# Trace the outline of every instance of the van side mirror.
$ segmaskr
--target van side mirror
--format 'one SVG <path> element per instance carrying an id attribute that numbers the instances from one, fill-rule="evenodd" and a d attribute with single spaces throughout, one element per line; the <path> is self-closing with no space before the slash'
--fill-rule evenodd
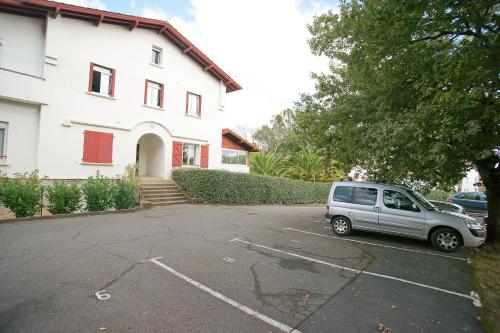
<path id="1" fill-rule="evenodd" d="M 419 207 L 414 203 L 413 202 L 412 207 L 413 211 L 418 212 L 420 211 Z"/>

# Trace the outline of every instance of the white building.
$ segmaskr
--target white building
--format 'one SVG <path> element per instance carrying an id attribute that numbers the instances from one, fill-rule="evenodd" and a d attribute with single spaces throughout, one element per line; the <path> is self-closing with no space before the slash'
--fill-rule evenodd
<path id="1" fill-rule="evenodd" d="M 471 169 L 469 170 L 468 170 L 465 177 L 463 177 L 462 181 L 455 186 L 455 190 L 459 192 L 474 192 L 482 190 L 481 188 L 482 184 L 481 178 L 477 170 L 475 169 Z"/>
<path id="2" fill-rule="evenodd" d="M 191 167 L 236 169 L 222 163 L 222 121 L 226 94 L 241 89 L 240 85 L 169 24 L 165 22 L 42 0 L 21 1 L 11 0 L 0 0 L 0 170 L 9 175 L 38 169 L 41 175 L 62 179 L 86 178 L 99 170 L 106 176 L 121 175 L 127 165 L 139 162 L 140 175 L 169 178 L 173 167 Z M 235 167 L 239 171 L 248 171 L 248 167 Z"/>

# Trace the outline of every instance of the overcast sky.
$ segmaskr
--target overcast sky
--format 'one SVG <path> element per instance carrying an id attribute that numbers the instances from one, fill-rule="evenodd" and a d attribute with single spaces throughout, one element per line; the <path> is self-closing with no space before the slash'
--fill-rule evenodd
<path id="1" fill-rule="evenodd" d="M 272 115 L 292 105 L 302 92 L 312 92 L 315 87 L 309 73 L 327 70 L 327 60 L 312 55 L 307 43 L 308 33 L 306 25 L 311 22 L 314 16 L 336 8 L 337 0 L 128 0 L 59 0 L 78 5 L 158 19 L 167 20 L 206 54 L 243 87 L 242 90 L 228 94 L 223 126 L 235 128 L 242 126 L 251 130 L 268 123 Z"/>

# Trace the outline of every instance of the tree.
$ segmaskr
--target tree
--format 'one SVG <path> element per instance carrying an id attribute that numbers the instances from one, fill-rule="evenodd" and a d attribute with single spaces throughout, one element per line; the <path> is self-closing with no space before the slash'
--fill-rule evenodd
<path id="1" fill-rule="evenodd" d="M 294 134 L 294 126 L 295 122 L 294 117 L 294 110 L 290 109 L 286 109 L 272 117 L 271 126 L 264 125 L 253 134 L 253 138 L 258 146 L 264 150 L 273 153 L 280 153 L 285 155 L 293 151 L 295 151 L 299 148 L 298 141 Z"/>
<path id="2" fill-rule="evenodd" d="M 488 240 L 500 240 L 500 145 L 499 70 L 500 58 L 498 6 L 495 1 L 483 0 L 479 1 L 431 0 L 399 1 L 352 0 L 341 2 L 339 15 L 330 12 L 316 18 L 309 28 L 312 35 L 310 46 L 315 54 L 329 56 L 331 73 L 315 76 L 318 88 L 313 101 L 321 108 L 309 108 L 303 112 L 305 118 L 316 119 L 309 130 L 322 133 L 339 159 L 351 165 L 359 165 L 368 170 L 375 179 L 400 182 L 409 177 L 438 186 L 455 184 L 473 166 L 477 168 L 486 188 L 489 206 Z"/>
<path id="3" fill-rule="evenodd" d="M 323 157 L 319 155 L 311 149 L 305 149 L 293 154 L 288 157 L 287 169 L 284 174 L 290 178 L 315 182 L 321 180 L 321 175 L 324 170 L 324 161 Z"/>
<path id="4" fill-rule="evenodd" d="M 251 154 L 251 159 L 250 172 L 253 174 L 257 174 L 267 176 L 280 176 L 283 172 L 283 160 L 278 156 L 272 153 L 268 152 L 259 152 Z"/>

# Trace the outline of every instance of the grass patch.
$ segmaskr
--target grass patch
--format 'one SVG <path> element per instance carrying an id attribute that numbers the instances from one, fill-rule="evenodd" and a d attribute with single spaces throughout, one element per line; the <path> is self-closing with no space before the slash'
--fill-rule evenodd
<path id="1" fill-rule="evenodd" d="M 480 296 L 482 306 L 480 311 L 481 323 L 486 332 L 491 333 L 496 332 L 500 332 L 500 245 L 494 246 L 485 246 L 472 250 L 472 269 L 474 288 Z"/>

